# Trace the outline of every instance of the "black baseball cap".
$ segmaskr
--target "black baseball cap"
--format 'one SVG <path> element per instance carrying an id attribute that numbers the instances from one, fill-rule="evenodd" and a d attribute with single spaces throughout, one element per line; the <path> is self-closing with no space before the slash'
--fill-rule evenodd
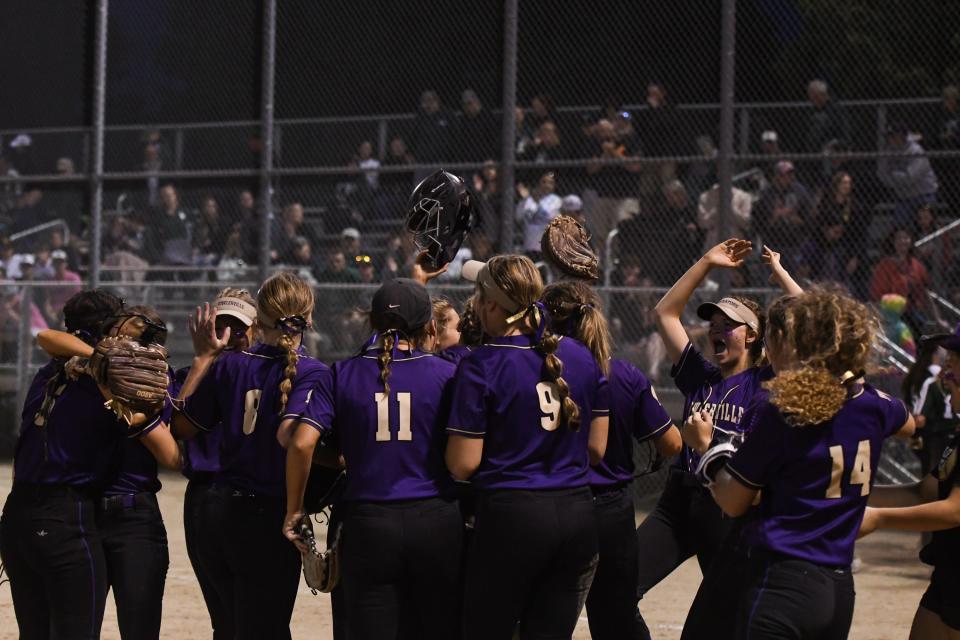
<path id="1" fill-rule="evenodd" d="M 944 348 L 950 351 L 960 352 L 960 324 L 958 324 L 954 332 L 950 333 L 938 333 L 923 335 L 920 339 L 921 344 L 935 344 Z"/>
<path id="2" fill-rule="evenodd" d="M 372 302 L 372 314 L 374 318 L 381 318 L 392 317 L 400 322 L 390 323 L 396 328 L 409 333 L 417 330 L 426 325 L 432 318 L 432 304 L 430 296 L 426 288 L 417 281 L 407 278 L 396 278 L 385 283 L 375 292 Z"/>

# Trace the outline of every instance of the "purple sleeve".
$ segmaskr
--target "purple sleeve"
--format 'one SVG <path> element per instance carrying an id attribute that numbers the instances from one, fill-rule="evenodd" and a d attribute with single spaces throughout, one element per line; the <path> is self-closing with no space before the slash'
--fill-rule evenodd
<path id="1" fill-rule="evenodd" d="M 646 388 L 642 390 L 638 396 L 633 423 L 633 435 L 638 442 L 662 435 L 667 428 L 673 423 L 671 418 L 659 401 L 652 387 L 647 383 Z"/>
<path id="2" fill-rule="evenodd" d="M 333 423 L 334 411 L 332 374 L 329 368 L 323 367 L 315 370 L 304 376 L 302 381 L 296 381 L 287 403 L 284 419 L 294 418 L 300 422 L 306 423 L 323 432 L 328 431 Z"/>
<path id="3" fill-rule="evenodd" d="M 610 413 L 610 386 L 606 377 L 600 374 L 593 401 L 592 410 L 593 417 L 607 417 Z"/>
<path id="4" fill-rule="evenodd" d="M 147 434 L 161 424 L 165 424 L 170 425 L 172 421 L 173 409 L 173 405 L 169 398 L 167 398 L 159 414 L 150 420 L 139 426 L 129 429 L 127 434 L 128 438 L 139 438 Z M 169 374 L 170 379 L 167 390 L 170 398 L 175 398 L 179 390 L 180 385 L 177 381 L 176 374 Z"/>
<path id="5" fill-rule="evenodd" d="M 451 408 L 446 430 L 448 434 L 472 437 L 483 437 L 487 429 L 487 406 L 488 387 L 481 360 L 477 358 L 475 354 L 461 360 L 456 372 L 453 383 L 453 391 Z"/>
<path id="6" fill-rule="evenodd" d="M 878 391 L 878 397 L 881 398 L 881 402 L 884 412 L 884 437 L 893 435 L 903 427 L 907 420 L 909 414 L 903 402 L 899 399 Z"/>
<path id="7" fill-rule="evenodd" d="M 682 353 L 679 361 L 671 370 L 671 374 L 678 389 L 687 396 L 697 391 L 715 375 L 716 367 L 707 361 L 700 352 L 696 349 L 691 341 L 687 344 Z"/>
<path id="8" fill-rule="evenodd" d="M 200 382 L 193 394 L 188 398 L 182 410 L 183 415 L 198 429 L 209 433 L 222 419 L 222 411 L 219 405 L 218 382 L 219 374 L 222 369 L 223 359 L 218 359 Z"/>
<path id="9" fill-rule="evenodd" d="M 742 484 L 751 489 L 762 489 L 767 483 L 771 474 L 779 468 L 783 442 L 785 438 L 784 428 L 789 428 L 777 414 L 776 409 L 765 400 L 750 405 L 744 415 L 743 422 L 750 427 L 748 436 L 726 466 L 727 471 Z"/>

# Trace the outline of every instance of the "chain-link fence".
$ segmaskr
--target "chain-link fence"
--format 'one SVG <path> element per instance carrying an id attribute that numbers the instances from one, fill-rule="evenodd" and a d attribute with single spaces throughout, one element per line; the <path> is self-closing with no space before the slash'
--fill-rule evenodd
<path id="1" fill-rule="evenodd" d="M 918 336 L 936 324 L 952 326 L 960 319 L 960 275 L 953 263 L 953 238 L 960 205 L 960 4 L 927 0 L 912 3 L 731 1 L 655 5 L 623 1 L 561 4 L 539 0 L 468 3 L 369 1 L 340 6 L 302 0 L 74 2 L 63 9 L 17 0 L 0 8 L 11 37 L 4 38 L 0 81 L 8 98 L 0 103 L 0 257 L 8 280 L 0 301 L 0 369 L 10 373 L 1 387 L 14 397 L 39 356 L 28 345 L 30 332 L 58 324 L 63 297 L 82 281 L 117 287 L 128 299 L 154 304 L 171 321 L 174 361 L 189 353 L 181 321 L 190 307 L 230 282 L 258 283 L 272 268 L 294 268 L 315 281 L 321 302 L 311 347 L 328 361 L 353 351 L 365 331 L 358 313 L 377 282 L 408 270 L 414 254 L 403 230 L 404 204 L 415 181 L 442 165 L 473 185 L 480 207 L 479 224 L 457 260 L 515 250 L 539 258 L 539 233 L 561 211 L 579 217 L 591 232 L 603 269 L 601 286 L 619 352 L 646 370 L 673 408 L 668 364 L 649 312 L 658 298 L 706 248 L 733 234 L 753 240 L 758 252 L 742 270 L 706 283 L 705 298 L 732 287 L 765 301 L 771 294 L 758 253 L 764 243 L 781 252 L 790 270 L 805 281 L 839 283 L 858 297 L 878 303 L 886 320 L 888 365 L 898 371 L 910 365 Z M 460 300 L 456 264 L 441 286 Z M 725 59 L 735 62 L 735 90 L 723 76 Z M 732 38 L 722 38 L 721 24 L 735 24 L 735 59 Z M 696 318 L 688 318 L 691 336 L 702 334 Z"/>

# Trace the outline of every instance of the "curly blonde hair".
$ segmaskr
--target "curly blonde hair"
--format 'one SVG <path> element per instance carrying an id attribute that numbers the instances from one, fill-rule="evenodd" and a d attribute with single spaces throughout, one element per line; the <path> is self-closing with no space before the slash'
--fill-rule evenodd
<path id="1" fill-rule="evenodd" d="M 869 307 L 841 292 L 822 288 L 814 288 L 797 296 L 783 297 L 773 302 L 768 311 L 767 335 L 769 343 L 775 343 L 792 354 L 796 366 L 786 371 L 778 372 L 776 377 L 764 385 L 770 391 L 770 400 L 793 426 L 810 426 L 828 421 L 841 409 L 847 398 L 847 384 L 863 376 L 868 366 L 873 340 L 879 329 L 878 317 Z"/>

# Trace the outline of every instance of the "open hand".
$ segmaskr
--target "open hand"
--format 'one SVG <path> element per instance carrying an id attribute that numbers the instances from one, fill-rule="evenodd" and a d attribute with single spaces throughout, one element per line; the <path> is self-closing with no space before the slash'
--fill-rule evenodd
<path id="1" fill-rule="evenodd" d="M 193 344 L 195 355 L 199 357 L 214 357 L 224 350 L 229 343 L 231 331 L 229 326 L 225 328 L 222 337 L 218 337 L 216 331 L 216 312 L 212 311 L 208 302 L 202 306 L 196 307 L 195 313 L 188 316 L 187 322 Z"/>
<path id="2" fill-rule="evenodd" d="M 712 267 L 731 268 L 736 268 L 741 266 L 745 258 L 749 255 L 752 250 L 752 242 L 736 238 L 732 238 L 713 247 L 705 254 L 704 258 Z"/>
<path id="3" fill-rule="evenodd" d="M 432 261 L 427 251 L 422 251 L 417 256 L 412 267 L 411 278 L 425 285 L 431 280 L 446 272 L 448 268 L 448 264 L 438 269 L 433 266 Z"/>

